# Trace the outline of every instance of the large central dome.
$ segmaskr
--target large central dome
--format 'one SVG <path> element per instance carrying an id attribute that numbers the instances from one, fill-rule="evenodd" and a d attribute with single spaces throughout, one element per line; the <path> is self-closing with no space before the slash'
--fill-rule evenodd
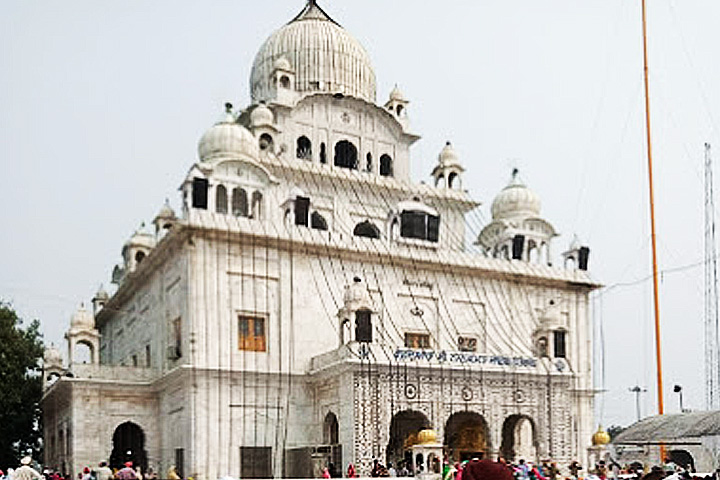
<path id="1" fill-rule="evenodd" d="M 284 58 L 289 61 L 295 73 L 295 90 L 301 93 L 338 93 L 359 98 L 375 103 L 376 93 L 376 83 L 374 71 L 368 54 L 361 44 L 331 18 L 316 4 L 315 0 L 310 0 L 302 12 L 290 22 L 272 34 L 263 44 L 255 58 L 250 81 L 252 101 L 256 103 L 270 99 L 273 69 L 277 60 Z"/>

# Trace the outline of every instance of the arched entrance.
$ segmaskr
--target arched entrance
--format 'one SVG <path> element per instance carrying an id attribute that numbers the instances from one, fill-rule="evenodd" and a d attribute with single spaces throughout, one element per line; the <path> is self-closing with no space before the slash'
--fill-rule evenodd
<path id="1" fill-rule="evenodd" d="M 531 418 L 527 416 L 516 414 L 506 418 L 503 424 L 502 435 L 502 442 L 500 451 L 502 456 L 509 461 L 516 461 L 520 459 L 535 461 L 537 460 L 537 438 L 535 425 Z"/>
<path id="2" fill-rule="evenodd" d="M 475 412 L 469 411 L 463 411 L 452 414 L 448 419 L 445 425 L 444 443 L 448 452 L 449 457 L 454 461 L 459 461 L 468 460 L 474 458 L 483 458 L 490 449 L 487 424 L 483 416 Z"/>
<path id="3" fill-rule="evenodd" d="M 386 455 L 387 461 L 397 465 L 402 461 L 406 461 L 411 465 L 412 455 L 410 447 L 417 443 L 417 434 L 422 430 L 430 427 L 430 423 L 427 418 L 423 413 L 412 410 L 405 410 L 397 413 L 393 416 L 390 426 L 390 439 L 386 451 Z"/>
<path id="4" fill-rule="evenodd" d="M 325 417 L 323 424 L 323 444 L 330 447 L 328 458 L 325 459 L 325 464 L 320 466 L 320 473 L 323 467 L 327 467 L 332 478 L 342 477 L 342 452 L 339 440 L 339 423 L 336 415 L 332 412 L 328 412 Z"/>
<path id="5" fill-rule="evenodd" d="M 688 451 L 684 450 L 670 450 L 669 455 L 671 461 L 677 465 L 687 469 L 691 471 L 695 471 L 695 466 L 694 459 Z"/>
<path id="6" fill-rule="evenodd" d="M 125 422 L 117 427 L 113 435 L 113 449 L 110 458 L 110 468 L 122 468 L 124 463 L 128 461 L 132 461 L 134 466 L 140 466 L 144 472 L 147 470 L 147 454 L 145 450 L 145 436 L 141 427 L 134 423 L 130 422 Z"/>

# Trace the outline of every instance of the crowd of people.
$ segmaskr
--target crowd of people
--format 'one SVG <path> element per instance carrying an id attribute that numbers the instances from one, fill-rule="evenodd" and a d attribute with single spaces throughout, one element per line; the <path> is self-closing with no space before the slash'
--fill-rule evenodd
<path id="1" fill-rule="evenodd" d="M 21 465 L 18 469 L 9 468 L 7 472 L 0 471 L 0 480 L 123 480 L 159 480 L 158 474 L 150 468 L 145 472 L 138 466 L 133 466 L 133 462 L 125 462 L 122 468 L 110 468 L 106 462 L 100 462 L 97 467 L 86 466 L 77 475 L 65 473 L 55 469 L 49 468 L 44 469 L 41 473 L 32 467 L 33 461 L 29 455 L 20 460 Z M 182 480 L 173 465 L 162 480 Z"/>

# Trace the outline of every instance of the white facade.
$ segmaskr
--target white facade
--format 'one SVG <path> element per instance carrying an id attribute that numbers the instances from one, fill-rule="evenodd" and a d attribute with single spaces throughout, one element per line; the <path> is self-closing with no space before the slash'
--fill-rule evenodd
<path id="1" fill-rule="evenodd" d="M 449 143 L 440 153 L 432 186 L 410 181 L 410 147 L 419 137 L 409 129 L 408 102 L 396 88 L 384 106 L 375 104 L 375 78 L 367 52 L 311 0 L 301 14 L 266 40 L 255 61 L 251 81 L 253 104 L 237 113 L 228 104 L 225 117 L 200 139 L 198 158 L 181 186 L 184 207 L 178 219 L 166 205 L 155 220 L 156 233 L 136 232 L 123 248 L 123 262 L 112 274 L 118 290 L 110 297 L 102 290 L 93 300 L 94 312 L 75 315 L 67 337 L 72 349 L 66 368 L 53 350 L 46 360 L 47 387 L 43 401 L 47 465 L 73 472 L 104 459 L 116 463 L 129 459 L 165 472 L 173 464 L 195 478 L 282 476 L 307 476 L 331 461 L 343 472 L 351 462 L 366 475 L 374 458 L 397 463 L 422 427 L 435 429 L 448 454 L 456 458 L 480 454 L 584 461 L 593 431 L 592 343 L 588 294 L 597 286 L 587 273 L 587 248 L 567 253 L 575 260 L 571 269 L 552 265 L 550 245 L 556 230 L 540 216 L 540 201 L 516 176 L 493 202 L 493 220 L 477 238 L 482 254 L 467 246 L 465 216 L 479 205 L 461 187 L 464 167 Z M 88 365 L 73 360 L 78 344 L 91 349 Z"/>

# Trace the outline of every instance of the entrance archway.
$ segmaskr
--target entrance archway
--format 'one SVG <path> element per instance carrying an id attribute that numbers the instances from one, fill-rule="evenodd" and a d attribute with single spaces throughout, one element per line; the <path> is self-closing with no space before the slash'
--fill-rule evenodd
<path id="1" fill-rule="evenodd" d="M 474 458 L 483 458 L 491 447 L 488 436 L 488 429 L 487 424 L 483 416 L 475 412 L 469 411 L 463 411 L 452 414 L 448 419 L 445 425 L 444 443 L 450 457 L 455 461 L 459 461 L 468 460 Z"/>
<path id="2" fill-rule="evenodd" d="M 506 459 L 510 461 L 515 461 L 522 459 L 532 461 L 537 460 L 537 437 L 535 425 L 532 419 L 528 416 L 516 414 L 506 418 L 503 424 L 502 434 L 501 455 Z"/>
<path id="3" fill-rule="evenodd" d="M 669 455 L 671 461 L 677 465 L 687 469 L 691 471 L 695 471 L 695 466 L 694 459 L 690 453 L 686 450 L 670 450 Z"/>
<path id="4" fill-rule="evenodd" d="M 140 466 L 144 472 L 147 470 L 147 454 L 145 450 L 145 435 L 141 427 L 132 422 L 125 422 L 117 427 L 113 435 L 113 449 L 110 458 L 110 468 L 122 468 L 124 463 L 128 461 L 133 462 L 133 466 Z"/>
<path id="5" fill-rule="evenodd" d="M 412 462 L 412 454 L 410 447 L 417 443 L 417 434 L 422 430 L 430 427 L 430 423 L 425 415 L 419 411 L 409 410 L 405 410 L 397 413 L 393 416 L 390 426 L 390 439 L 386 451 L 386 455 L 387 461 L 396 465 L 403 461 L 407 461 L 409 466 Z"/>

